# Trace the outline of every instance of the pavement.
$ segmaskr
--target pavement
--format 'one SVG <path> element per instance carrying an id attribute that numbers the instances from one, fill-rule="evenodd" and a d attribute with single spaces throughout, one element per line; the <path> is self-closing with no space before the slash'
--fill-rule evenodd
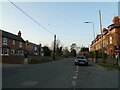
<path id="1" fill-rule="evenodd" d="M 102 66 L 98 65 L 99 64 L 91 61 L 90 62 L 91 64 L 96 67 L 100 69 L 106 70 L 110 70 L 118 72 L 120 72 L 116 69 L 106 68 Z"/>

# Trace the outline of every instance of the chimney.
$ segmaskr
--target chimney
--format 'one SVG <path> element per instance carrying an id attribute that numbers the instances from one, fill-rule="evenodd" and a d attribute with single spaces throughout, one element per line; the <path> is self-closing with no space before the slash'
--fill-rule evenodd
<path id="1" fill-rule="evenodd" d="M 19 37 L 21 37 L 21 31 L 19 31 L 18 34 Z"/>
<path id="2" fill-rule="evenodd" d="M 118 16 L 114 16 L 113 19 L 113 24 L 119 24 L 120 20 L 119 22 L 119 17 Z"/>

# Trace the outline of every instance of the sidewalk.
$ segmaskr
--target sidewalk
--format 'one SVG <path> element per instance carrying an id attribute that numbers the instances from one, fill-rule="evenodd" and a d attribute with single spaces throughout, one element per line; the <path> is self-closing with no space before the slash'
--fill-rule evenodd
<path id="1" fill-rule="evenodd" d="M 91 61 L 90 60 L 90 64 L 96 67 L 101 68 L 105 68 L 103 66 L 97 65 L 99 64 Z"/>
<path id="2" fill-rule="evenodd" d="M 107 70 L 118 71 L 117 69 L 109 67 L 107 67 L 99 65 L 99 64 L 103 64 L 105 63 L 100 63 L 90 62 L 92 65 L 101 69 Z M 106 64 L 107 66 L 107 63 Z"/>

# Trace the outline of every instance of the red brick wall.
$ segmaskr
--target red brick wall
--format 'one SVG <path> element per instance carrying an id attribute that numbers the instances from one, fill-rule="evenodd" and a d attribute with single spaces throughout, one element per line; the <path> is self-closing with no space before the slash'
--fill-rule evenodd
<path id="1" fill-rule="evenodd" d="M 19 47 L 19 45 L 20 41 L 16 41 L 15 39 L 15 45 L 13 45 L 13 39 L 8 39 L 8 46 L 13 49 L 18 49 Z M 22 42 L 22 47 L 25 48 L 25 44 L 26 43 Z"/>
<path id="2" fill-rule="evenodd" d="M 2 56 L 2 63 L 6 63 L 15 64 L 23 64 L 24 60 L 24 57 L 22 56 Z"/>
<path id="3" fill-rule="evenodd" d="M 11 49 L 15 50 L 19 48 L 19 42 L 21 41 L 16 41 L 15 39 L 15 45 L 13 45 L 13 40 L 12 39 L 8 39 L 8 45 L 10 48 Z"/>
<path id="4" fill-rule="evenodd" d="M 20 47 L 19 46 L 20 41 L 15 40 L 15 45 L 13 45 L 13 39 L 8 39 L 8 45 L 10 48 L 10 53 L 11 55 L 11 50 L 16 50 Z M 25 44 L 26 43 L 22 42 L 22 48 L 26 49 L 25 48 Z"/>

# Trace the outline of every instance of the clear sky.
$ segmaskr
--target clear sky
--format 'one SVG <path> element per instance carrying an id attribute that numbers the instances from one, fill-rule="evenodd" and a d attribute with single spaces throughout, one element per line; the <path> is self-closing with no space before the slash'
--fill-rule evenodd
<path id="1" fill-rule="evenodd" d="M 112 23 L 112 19 L 114 15 L 118 15 L 118 3 L 116 2 L 70 2 L 14 2 L 15 4 L 32 17 L 43 26 L 51 32 L 57 35 L 57 39 L 58 39 L 61 41 L 62 45 L 67 46 L 69 47 L 72 43 L 76 43 L 78 47 L 83 45 L 86 46 L 90 45 L 90 44 L 94 37 L 93 36 L 93 29 L 92 24 L 85 24 L 86 21 L 93 22 L 95 26 L 95 30 L 96 34 L 100 33 L 99 16 L 99 10 L 101 10 L 102 16 L 102 23 L 103 27 L 106 27 Z M 0 21 L 0 29 L 10 32 L 14 34 L 17 34 L 19 30 L 22 32 L 22 36 L 24 40 L 28 40 L 29 41 L 37 44 L 41 43 L 44 45 L 52 46 L 51 45 L 51 44 L 53 40 L 53 34 L 52 34 L 48 32 L 38 25 L 24 14 L 9 2 L 0 3 L 3 5 L 1 6 L 0 4 L 2 11 L 2 12 L 0 15 L 2 15 L 2 17 Z"/>

